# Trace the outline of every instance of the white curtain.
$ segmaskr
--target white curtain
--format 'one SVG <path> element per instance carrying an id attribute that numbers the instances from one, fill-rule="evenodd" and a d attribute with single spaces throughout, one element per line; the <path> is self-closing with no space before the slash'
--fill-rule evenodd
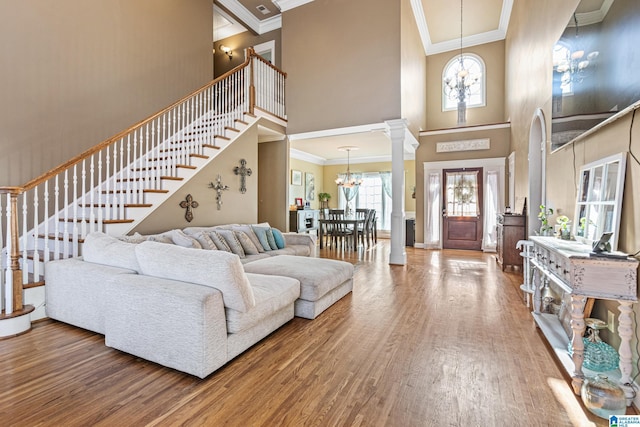
<path id="1" fill-rule="evenodd" d="M 440 226 L 441 210 L 441 203 L 440 199 L 441 189 L 441 176 L 439 172 L 430 172 L 428 178 L 426 197 L 427 201 L 426 216 L 426 227 L 425 246 L 428 248 L 440 248 L 441 246 Z"/>
<path id="2" fill-rule="evenodd" d="M 484 213 L 483 236 L 482 250 L 496 251 L 497 236 L 496 233 L 496 223 L 498 208 L 498 180 L 499 176 L 498 171 L 488 171 L 487 173 L 485 187 L 485 206 Z"/>
<path id="3" fill-rule="evenodd" d="M 391 172 L 379 172 L 379 175 L 382 182 L 382 187 L 384 191 L 389 198 L 392 198 L 392 184 L 391 180 L 392 174 Z"/>

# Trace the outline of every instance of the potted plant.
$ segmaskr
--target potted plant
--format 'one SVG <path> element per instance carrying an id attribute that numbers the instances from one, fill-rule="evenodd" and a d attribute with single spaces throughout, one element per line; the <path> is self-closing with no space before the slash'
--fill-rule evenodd
<path id="1" fill-rule="evenodd" d="M 328 208 L 328 203 L 331 197 L 331 195 L 332 194 L 328 193 L 320 192 L 322 193 L 318 193 L 318 198 L 321 203 L 321 207 L 324 209 Z"/>
<path id="2" fill-rule="evenodd" d="M 542 236 L 549 236 L 552 234 L 553 228 L 548 222 L 549 216 L 553 215 L 553 208 L 548 208 L 544 205 L 540 205 L 540 211 L 537 218 L 541 221 L 541 225 L 539 233 Z"/>
<path id="3" fill-rule="evenodd" d="M 556 218 L 556 221 L 559 226 L 559 228 L 558 233 L 560 238 L 564 240 L 570 240 L 570 228 L 571 220 L 565 215 L 561 215 Z"/>

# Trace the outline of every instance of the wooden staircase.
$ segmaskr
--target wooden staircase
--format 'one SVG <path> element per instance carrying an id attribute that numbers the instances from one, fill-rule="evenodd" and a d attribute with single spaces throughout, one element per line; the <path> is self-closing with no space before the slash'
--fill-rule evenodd
<path id="1" fill-rule="evenodd" d="M 127 234 L 245 132 L 259 121 L 257 114 L 285 122 L 284 97 L 285 74 L 248 49 L 245 63 L 170 106 L 43 175 L 20 187 L 0 187 L 0 302 L 0 337 L 18 334 L 25 321 L 17 319 L 37 309 L 42 312 L 32 317 L 44 317 L 44 265 L 47 261 L 79 256 L 85 235 L 93 231 L 101 231 L 114 235 Z M 11 323 L 20 323 L 20 327 L 6 326 Z M 31 299 L 38 307 L 29 304 Z"/>

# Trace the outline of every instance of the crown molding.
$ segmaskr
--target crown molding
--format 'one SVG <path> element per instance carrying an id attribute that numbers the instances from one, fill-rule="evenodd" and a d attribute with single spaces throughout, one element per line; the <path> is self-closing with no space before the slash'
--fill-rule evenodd
<path id="1" fill-rule="evenodd" d="M 235 0 L 218 0 L 220 4 L 221 4 L 256 33 L 261 34 L 280 28 L 282 24 L 281 14 L 262 21 L 258 19 L 238 2 Z"/>
<path id="2" fill-rule="evenodd" d="M 510 128 L 510 123 L 499 123 L 497 124 L 485 125 L 462 127 L 456 128 L 442 129 L 427 131 L 421 131 L 419 136 L 429 136 L 449 134 L 455 134 L 469 132 L 484 131 L 498 129 Z"/>
<path id="3" fill-rule="evenodd" d="M 460 39 L 453 39 L 438 43 L 432 43 L 431 41 L 421 0 L 411 0 L 411 5 L 426 56 L 460 49 Z M 503 0 L 498 29 L 465 37 L 462 38 L 462 48 L 467 48 L 473 46 L 489 43 L 505 39 L 512 9 L 514 0 Z"/>
<path id="4" fill-rule="evenodd" d="M 272 0 L 273 3 L 279 8 L 281 12 L 285 12 L 286 11 L 297 7 L 308 3 L 314 1 L 312 0 Z"/>
<path id="5" fill-rule="evenodd" d="M 578 21 L 578 27 L 595 24 L 603 21 L 612 5 L 614 0 L 605 0 L 599 9 L 591 12 L 581 13 L 576 13 L 576 17 Z M 575 23 L 572 16 L 567 26 L 568 27 L 575 27 Z"/>
<path id="6" fill-rule="evenodd" d="M 322 166 L 326 165 L 327 159 L 296 149 L 290 147 L 290 158 L 308 162 L 314 164 Z"/>
<path id="7" fill-rule="evenodd" d="M 374 123 L 372 124 L 360 125 L 341 128 L 326 129 L 324 130 L 307 132 L 289 135 L 289 140 L 301 140 L 336 136 L 377 131 L 386 131 L 388 126 L 384 123 Z"/>

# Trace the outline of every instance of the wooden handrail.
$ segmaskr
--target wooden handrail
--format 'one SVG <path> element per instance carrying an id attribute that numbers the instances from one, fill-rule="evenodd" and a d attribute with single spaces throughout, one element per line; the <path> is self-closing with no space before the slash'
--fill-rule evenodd
<path id="1" fill-rule="evenodd" d="M 281 70 L 275 66 L 269 61 L 268 61 L 259 55 L 255 53 L 255 51 L 251 48 L 252 53 L 253 51 L 252 56 L 264 63 L 271 68 L 286 78 L 287 77 L 287 73 Z"/>

